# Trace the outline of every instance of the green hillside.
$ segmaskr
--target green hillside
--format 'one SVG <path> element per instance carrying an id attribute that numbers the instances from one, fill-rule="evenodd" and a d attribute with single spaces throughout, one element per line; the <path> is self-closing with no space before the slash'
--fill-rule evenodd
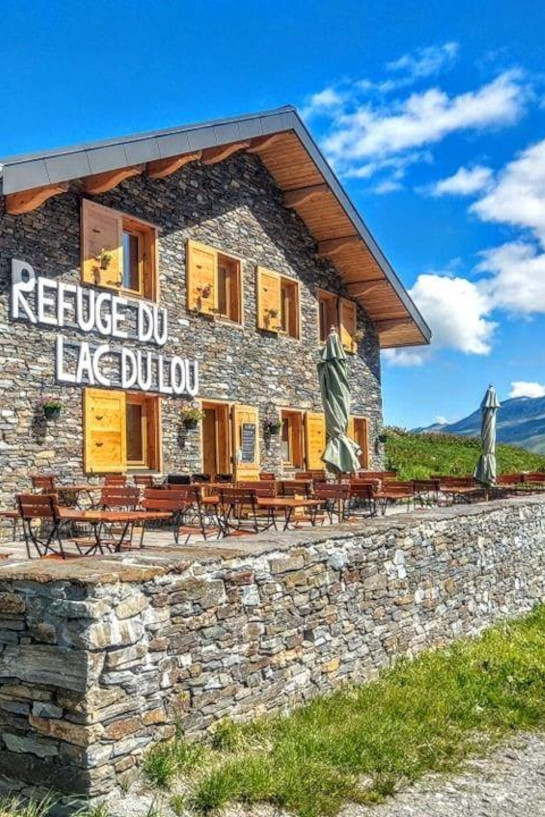
<path id="1" fill-rule="evenodd" d="M 479 438 L 439 433 L 416 433 L 397 428 L 387 428 L 386 457 L 386 468 L 398 470 L 400 479 L 409 479 L 428 478 L 431 474 L 450 475 L 467 475 L 473 472 L 480 453 L 480 443 Z M 545 471 L 545 455 L 534 453 L 512 445 L 499 444 L 497 448 L 498 473 L 508 473 L 524 471 Z"/>

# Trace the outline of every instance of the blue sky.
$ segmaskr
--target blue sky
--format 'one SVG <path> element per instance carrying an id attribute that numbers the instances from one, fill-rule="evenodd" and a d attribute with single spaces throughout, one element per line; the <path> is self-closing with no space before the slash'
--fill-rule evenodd
<path id="1" fill-rule="evenodd" d="M 430 350 L 408 350 L 383 356 L 385 420 L 408 427 L 431 422 L 438 416 L 453 420 L 474 410 L 489 382 L 494 382 L 501 396 L 545 394 L 545 70 L 543 62 L 544 4 L 527 0 L 429 0 L 424 4 L 408 0 L 340 0 L 328 2 L 219 0 L 206 2 L 154 2 L 150 0 L 14 2 L 3 0 L 2 13 L 0 156 L 270 108 L 289 103 L 297 105 L 381 246 L 435 331 Z"/>

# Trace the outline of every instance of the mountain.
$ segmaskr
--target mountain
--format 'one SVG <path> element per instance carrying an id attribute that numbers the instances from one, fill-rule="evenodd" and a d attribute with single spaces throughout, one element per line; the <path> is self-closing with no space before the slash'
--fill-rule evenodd
<path id="1" fill-rule="evenodd" d="M 545 453 L 545 397 L 533 398 L 523 397 L 505 400 L 498 412 L 497 419 L 497 436 L 498 442 L 510 443 L 538 453 Z M 467 436 L 480 436 L 481 414 L 479 409 L 462 420 L 448 424 L 435 424 L 428 427 L 415 429 L 416 433 L 432 433 L 436 432 Z"/>

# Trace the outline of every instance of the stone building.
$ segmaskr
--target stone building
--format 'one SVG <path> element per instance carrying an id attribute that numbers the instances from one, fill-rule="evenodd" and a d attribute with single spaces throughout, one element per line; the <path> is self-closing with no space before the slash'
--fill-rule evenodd
<path id="1" fill-rule="evenodd" d="M 69 480 L 93 474 L 128 471 L 233 473 L 250 478 L 265 470 L 277 472 L 319 467 L 325 436 L 316 368 L 320 347 L 331 325 L 337 326 L 347 353 L 353 403 L 351 431 L 363 447 L 362 468 L 380 465 L 379 431 L 382 422 L 379 348 L 428 343 L 429 330 L 292 107 L 267 113 L 7 159 L 1 169 L 0 262 L 0 451 L 3 502 L 28 486 L 30 473 L 52 473 Z M 205 414 L 195 425 L 186 414 L 191 407 Z M 55 397 L 63 403 L 59 417 L 50 404 Z"/>

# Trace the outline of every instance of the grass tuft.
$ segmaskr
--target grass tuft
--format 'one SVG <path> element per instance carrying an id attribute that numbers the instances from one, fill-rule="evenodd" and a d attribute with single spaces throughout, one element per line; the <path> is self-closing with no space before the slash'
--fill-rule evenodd
<path id="1" fill-rule="evenodd" d="M 190 744 L 181 736 L 177 736 L 174 740 L 156 745 L 148 754 L 143 764 L 143 771 L 148 780 L 161 788 L 168 788 L 176 774 L 193 769 L 202 757 L 203 747 L 197 743 Z"/>
<path id="2" fill-rule="evenodd" d="M 364 686 L 347 688 L 320 698 L 286 716 L 263 719 L 247 725 L 229 724 L 220 728 L 214 739 L 215 748 L 203 756 L 203 766 L 194 777 L 191 804 L 196 811 L 208 815 L 232 803 L 268 803 L 303 817 L 334 816 L 347 801 L 377 803 L 392 795 L 402 785 L 416 780 L 426 773 L 451 771 L 472 754 L 488 751 L 501 739 L 513 733 L 545 726 L 545 607 L 539 607 L 524 619 L 496 626 L 475 640 L 464 639 L 449 648 L 428 652 L 413 660 L 402 660 L 375 681 Z"/>

